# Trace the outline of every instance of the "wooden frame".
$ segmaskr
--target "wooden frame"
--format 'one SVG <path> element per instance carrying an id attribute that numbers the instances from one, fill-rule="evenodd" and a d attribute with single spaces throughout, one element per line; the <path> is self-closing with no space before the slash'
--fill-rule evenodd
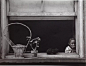
<path id="1" fill-rule="evenodd" d="M 79 50 L 80 48 L 79 53 L 79 54 L 81 58 L 84 57 L 84 39 L 83 34 L 84 36 L 83 29 L 84 31 L 83 24 L 83 0 L 79 0 L 78 3 L 78 8 L 79 6 L 78 11 L 77 17 L 79 25 Z"/>
<path id="2" fill-rule="evenodd" d="M 67 13 L 69 12 L 65 13 L 67 12 L 63 13 L 62 12 L 60 13 L 61 12 L 55 13 L 23 13 L 19 12 L 21 13 L 17 12 L 19 13 L 14 12 L 10 12 L 9 11 L 8 16 L 76 16 L 76 14 L 72 12 Z"/>
<path id="3" fill-rule="evenodd" d="M 7 12 L 7 10 L 6 5 L 7 7 L 6 3 L 7 4 L 6 0 L 1 0 L 1 17 L 2 15 L 1 20 L 1 29 L 2 35 L 2 39 L 1 43 L 2 49 L 1 53 L 3 54 L 1 56 L 3 59 L 8 52 L 9 50 L 9 47 L 7 43 L 4 39 L 3 31 L 5 27 L 8 23 Z M 7 34 L 8 34 L 8 33 L 7 32 Z"/>
<path id="4" fill-rule="evenodd" d="M 8 14 L 9 9 L 9 4 L 8 0 L 1 0 L 1 21 L 2 35 L 2 58 L 4 59 L 7 54 L 9 50 L 9 46 L 5 40 L 4 39 L 3 31 L 5 27 L 8 23 L 8 17 L 10 17 L 10 19 L 15 19 L 13 20 L 17 19 L 17 17 L 21 19 L 20 17 L 25 16 L 26 16 L 28 20 L 28 16 L 30 20 L 31 17 L 37 16 L 41 17 L 39 16 L 45 16 L 44 18 L 46 19 L 45 17 L 47 16 L 52 16 L 51 20 L 52 18 L 53 20 L 53 16 L 56 17 L 70 17 L 68 16 L 73 17 L 75 17 L 76 21 L 76 40 L 77 44 L 76 42 L 77 46 L 76 51 L 77 51 L 75 55 L 77 55 L 73 57 L 73 58 L 77 56 L 78 57 L 79 55 L 81 59 L 82 58 L 84 57 L 84 45 L 83 30 L 83 0 L 78 0 L 78 3 L 75 3 L 75 10 L 76 14 L 74 13 L 37 13 L 39 14 L 35 13 L 17 13 L 9 12 Z M 65 57 L 67 56 L 64 54 L 63 54 L 65 58 L 69 57 L 67 58 L 71 58 L 73 56 L 67 57 L 69 56 Z M 8 31 L 7 33 L 7 34 L 9 38 Z M 78 5 L 78 9 L 77 11 L 77 7 Z M 7 5 L 8 7 L 6 7 Z"/>
<path id="5" fill-rule="evenodd" d="M 65 1 L 61 0 L 59 2 L 58 0 L 35 0 L 35 1 L 31 1 L 31 0 L 20 0 L 20 1 L 17 1 L 17 0 L 9 0 L 10 4 L 9 8 L 10 8 L 10 12 L 21 12 L 22 13 L 23 12 L 23 13 L 28 13 L 29 12 L 29 13 L 41 13 L 41 12 L 46 12 L 46 13 L 49 12 L 49 13 L 52 13 L 53 12 L 53 13 L 57 13 L 57 12 L 73 12 L 74 10 L 72 7 L 73 7 L 73 1 L 75 1 L 75 0 L 65 0 Z M 54 3 L 54 5 L 53 4 Z M 62 4 L 60 5 L 60 4 Z M 61 5 L 63 5 L 61 6 Z M 66 4 L 67 3 L 67 4 Z M 23 6 L 22 6 L 23 5 Z M 58 8 L 57 7 L 58 7 Z"/>

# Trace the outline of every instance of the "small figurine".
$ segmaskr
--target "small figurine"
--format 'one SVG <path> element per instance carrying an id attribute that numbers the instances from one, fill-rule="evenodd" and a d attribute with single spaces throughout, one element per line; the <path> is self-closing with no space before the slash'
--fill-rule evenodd
<path id="1" fill-rule="evenodd" d="M 72 38 L 70 39 L 68 44 L 70 45 L 66 47 L 65 52 L 66 53 L 72 53 L 76 52 L 76 49 L 75 40 L 76 39 Z"/>
<path id="2" fill-rule="evenodd" d="M 39 43 L 41 39 L 38 37 L 36 38 L 35 38 L 30 41 L 30 45 L 33 50 L 34 50 L 38 49 L 36 48 L 39 47 Z M 32 45 L 36 45 L 34 49 L 32 46 Z"/>
<path id="3" fill-rule="evenodd" d="M 36 38 L 35 38 L 31 40 L 30 41 L 29 43 L 32 49 L 31 53 L 34 54 L 34 57 L 37 57 L 38 50 L 37 49 L 39 46 L 39 42 L 42 40 L 38 37 Z"/>

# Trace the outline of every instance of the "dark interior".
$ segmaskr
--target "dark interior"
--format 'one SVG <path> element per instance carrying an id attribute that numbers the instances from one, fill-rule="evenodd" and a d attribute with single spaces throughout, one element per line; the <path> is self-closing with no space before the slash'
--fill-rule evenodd
<path id="1" fill-rule="evenodd" d="M 75 25 L 74 20 L 28 20 L 26 21 L 9 21 L 9 23 L 13 23 L 17 22 L 22 23 L 26 25 L 31 29 L 32 33 L 32 39 L 38 37 L 42 38 L 41 39 L 41 41 L 39 45 L 38 51 L 41 52 L 45 52 L 50 48 L 55 49 L 55 48 L 59 49 L 59 52 L 64 52 L 66 46 L 68 45 L 69 39 L 74 37 L 75 33 Z M 9 25 L 9 30 L 10 38 L 15 44 L 19 44 L 17 43 L 21 44 L 26 45 L 27 42 L 26 37 L 27 36 L 29 36 L 29 32 L 27 28 L 23 26 L 19 25 L 11 25 L 10 27 Z M 31 48 L 29 45 L 26 50 L 29 51 L 31 50 Z M 10 48 L 10 52 L 12 52 L 12 48 Z"/>

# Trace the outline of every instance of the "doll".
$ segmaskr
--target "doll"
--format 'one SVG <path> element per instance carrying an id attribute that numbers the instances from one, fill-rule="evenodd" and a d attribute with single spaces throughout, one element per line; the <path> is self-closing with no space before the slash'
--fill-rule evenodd
<path id="1" fill-rule="evenodd" d="M 68 45 L 70 45 L 66 47 L 65 52 L 66 53 L 72 53 L 76 52 L 76 50 L 75 39 L 73 38 L 72 37 L 69 41 Z"/>

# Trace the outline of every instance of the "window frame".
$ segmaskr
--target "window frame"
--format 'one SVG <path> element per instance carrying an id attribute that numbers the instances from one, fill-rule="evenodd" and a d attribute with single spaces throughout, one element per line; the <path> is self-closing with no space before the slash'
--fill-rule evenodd
<path id="1" fill-rule="evenodd" d="M 79 1 L 76 0 L 74 1 L 75 5 L 75 13 L 70 14 L 72 13 L 57 13 L 57 15 L 55 15 L 53 12 L 52 15 L 47 14 L 49 15 L 41 14 L 36 14 L 32 15 L 30 13 L 27 15 L 22 14 L 24 15 L 21 14 L 23 13 L 17 13 L 17 16 L 15 15 L 16 13 L 14 13 L 11 15 L 11 13 L 9 13 L 9 0 L 1 0 L 1 23 L 2 37 L 2 45 L 1 43 L 2 47 L 2 52 L 1 50 L 2 54 L 2 59 L 5 59 L 5 57 L 9 52 L 9 46 L 6 41 L 5 39 L 4 41 L 4 38 L 3 31 L 5 27 L 8 23 L 8 19 L 12 19 L 13 20 L 17 19 L 17 18 L 18 17 L 19 19 L 20 19 L 24 18 L 22 17 L 21 16 L 26 16 L 27 18 L 25 19 L 29 19 L 28 20 L 33 18 L 34 15 L 35 15 L 35 20 L 36 19 L 40 19 L 38 20 L 42 19 L 45 20 L 46 18 L 43 19 L 43 18 L 36 17 L 37 16 L 38 16 L 42 15 L 47 17 L 47 16 L 52 16 L 52 17 L 48 17 L 50 19 L 54 19 L 53 18 L 53 16 L 56 16 L 55 19 L 59 20 L 57 19 L 60 18 L 62 19 L 62 17 L 66 17 L 63 19 L 67 20 L 66 19 L 70 20 L 75 19 L 76 31 L 76 55 L 80 57 L 78 58 L 83 58 L 85 54 L 84 53 L 84 41 L 83 34 L 84 36 L 83 28 L 84 30 L 83 25 L 83 0 L 77 0 Z M 68 55 L 66 58 L 65 54 L 66 53 L 63 54 L 66 59 L 67 57 L 70 58 L 73 56 L 68 57 Z M 19 17 L 20 15 L 20 17 L 19 18 L 18 15 Z M 28 15 L 29 17 L 27 17 Z M 69 17 L 70 15 L 70 19 Z M 9 38 L 9 35 L 8 36 Z"/>

